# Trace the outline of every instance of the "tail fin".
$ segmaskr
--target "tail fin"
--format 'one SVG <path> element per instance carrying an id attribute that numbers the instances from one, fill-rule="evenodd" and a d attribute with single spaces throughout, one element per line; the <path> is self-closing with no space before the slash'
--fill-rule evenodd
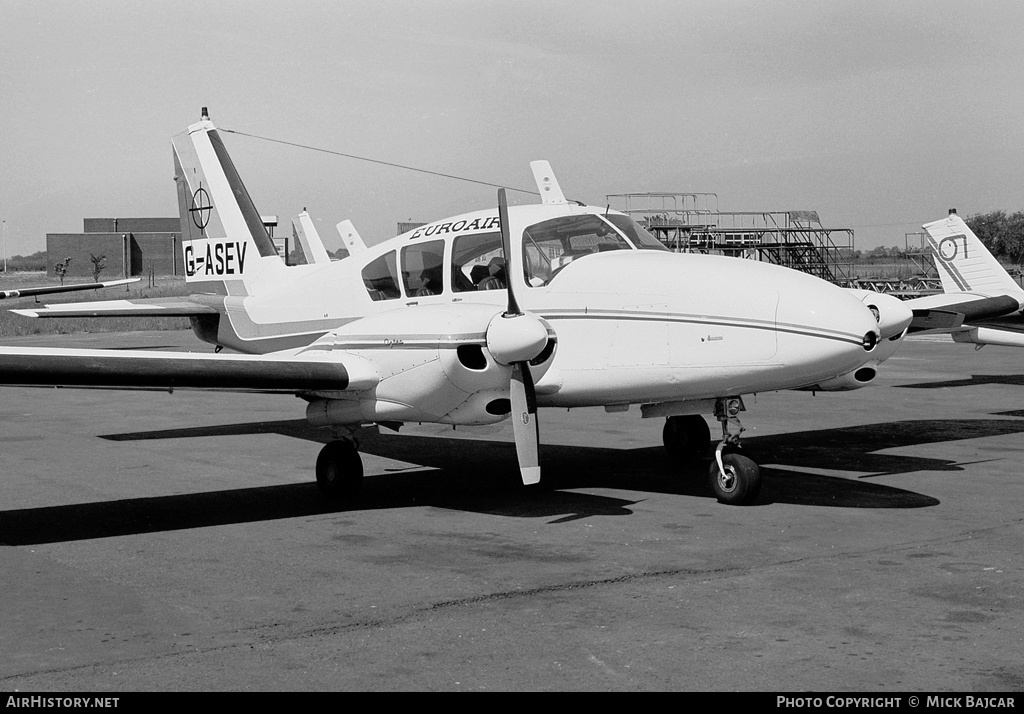
<path id="1" fill-rule="evenodd" d="M 367 246 L 355 227 L 351 220 L 346 219 L 340 222 L 335 226 L 342 239 L 347 251 L 350 256 L 366 250 Z"/>
<path id="2" fill-rule="evenodd" d="M 305 210 L 292 219 L 293 236 L 302 250 L 308 264 L 324 264 L 332 262 L 308 213 Z"/>
<path id="3" fill-rule="evenodd" d="M 953 214 L 944 219 L 923 225 L 923 229 L 928 233 L 929 242 L 945 293 L 972 292 L 987 294 L 1009 294 L 1024 298 L 1024 292 L 959 216 Z"/>
<path id="4" fill-rule="evenodd" d="M 186 281 L 201 290 L 228 295 L 250 295 L 259 281 L 266 281 L 284 275 L 286 269 L 212 122 L 207 118 L 204 107 L 203 119 L 172 139 L 182 236 Z"/>

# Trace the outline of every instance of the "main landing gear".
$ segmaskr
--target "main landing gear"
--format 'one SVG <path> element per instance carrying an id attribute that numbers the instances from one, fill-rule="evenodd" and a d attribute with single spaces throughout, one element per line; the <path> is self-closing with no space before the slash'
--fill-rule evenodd
<path id="1" fill-rule="evenodd" d="M 673 457 L 683 461 L 688 464 L 703 461 L 709 452 L 711 435 L 709 427 L 705 419 L 699 414 L 668 416 L 663 431 L 663 442 L 667 452 Z"/>
<path id="2" fill-rule="evenodd" d="M 363 478 L 363 467 L 354 440 L 341 439 L 327 443 L 318 456 L 316 464 L 316 474 L 317 484 L 323 496 L 331 500 L 342 500 L 356 497 L 361 490 Z"/>
<path id="3" fill-rule="evenodd" d="M 718 398 L 715 405 L 715 416 L 722 425 L 722 439 L 714 451 L 708 471 L 709 484 L 717 499 L 722 503 L 733 505 L 746 505 L 754 502 L 760 493 L 762 481 L 759 468 L 755 462 L 740 452 L 740 433 L 744 430 L 736 415 L 743 409 L 742 400 L 738 398 Z M 710 449 L 710 430 L 706 421 L 701 415 L 668 416 L 663 432 L 664 445 L 669 454 L 689 464 L 700 463 L 706 458 Z"/>

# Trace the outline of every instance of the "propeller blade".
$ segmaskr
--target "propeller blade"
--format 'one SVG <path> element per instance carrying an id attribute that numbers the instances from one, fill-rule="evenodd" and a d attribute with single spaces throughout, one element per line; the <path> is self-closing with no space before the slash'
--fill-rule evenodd
<path id="1" fill-rule="evenodd" d="M 512 250 L 508 222 L 507 200 L 504 188 L 498 188 L 498 204 L 500 228 L 503 253 L 505 261 L 505 279 L 508 297 L 508 304 L 507 315 L 518 315 L 522 314 L 514 295 L 512 284 L 512 268 L 510 262 Z"/>
<path id="2" fill-rule="evenodd" d="M 512 365 L 512 374 L 510 390 L 514 436 L 523 483 L 527 485 L 535 484 L 540 481 L 539 446 L 539 430 L 534 383 L 528 362 L 517 362 Z"/>

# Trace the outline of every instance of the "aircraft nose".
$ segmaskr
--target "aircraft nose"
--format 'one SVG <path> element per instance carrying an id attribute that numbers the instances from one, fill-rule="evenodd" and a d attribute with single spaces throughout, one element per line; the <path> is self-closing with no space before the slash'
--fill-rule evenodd
<path id="1" fill-rule="evenodd" d="M 803 361 L 822 363 L 823 369 L 837 373 L 858 367 L 870 359 L 880 339 L 879 325 L 871 311 L 852 292 L 823 281 L 792 285 L 780 295 L 777 323 L 781 335 L 790 335 L 793 339 L 787 341 L 797 351 L 789 357 Z"/>
<path id="2" fill-rule="evenodd" d="M 867 291 L 853 291 L 875 316 L 882 339 L 886 340 L 900 336 L 909 326 L 913 319 L 913 311 L 906 303 L 891 295 L 884 294 Z"/>

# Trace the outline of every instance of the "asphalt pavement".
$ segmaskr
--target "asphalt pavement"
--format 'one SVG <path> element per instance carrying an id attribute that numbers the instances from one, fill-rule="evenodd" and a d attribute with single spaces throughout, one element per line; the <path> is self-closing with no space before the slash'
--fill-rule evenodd
<path id="1" fill-rule="evenodd" d="M 764 470 L 764 486 L 757 504 L 740 508 L 716 503 L 699 471 L 674 464 L 661 447 L 662 420 L 642 420 L 636 406 L 627 412 L 541 410 L 543 489 L 519 485 L 510 424 L 475 429 L 420 425 L 360 435 L 366 479 L 357 503 L 325 504 L 314 485 L 314 459 L 330 435 L 304 422 L 304 402 L 289 396 L 0 388 L 0 505 L 0 691 L 664 691 L 1004 692 L 1024 690 L 1024 352 L 1008 348 L 975 349 L 941 339 L 908 340 L 869 388 L 845 393 L 771 392 L 746 398 L 744 444 Z M 10 344 L 207 349 L 187 332 L 11 338 Z"/>

